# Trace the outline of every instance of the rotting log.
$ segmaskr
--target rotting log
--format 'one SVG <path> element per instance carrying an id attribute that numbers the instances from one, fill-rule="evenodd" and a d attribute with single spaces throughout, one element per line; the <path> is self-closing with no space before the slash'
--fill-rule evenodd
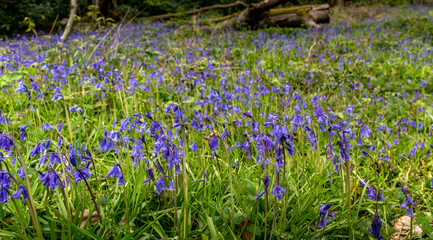
<path id="1" fill-rule="evenodd" d="M 324 4 L 322 5 L 309 5 L 292 7 L 286 8 L 270 9 L 261 13 L 260 15 L 254 17 L 242 18 L 242 13 L 221 23 L 222 27 L 226 27 L 231 26 L 237 28 L 246 26 L 254 28 L 273 27 L 300 27 L 302 26 L 318 28 L 320 23 L 330 23 L 330 11 L 329 4 Z"/>
<path id="2" fill-rule="evenodd" d="M 175 18 L 183 16 L 189 16 L 194 15 L 201 14 L 208 11 L 213 10 L 231 8 L 241 6 L 245 7 L 248 5 L 247 4 L 241 1 L 236 1 L 236 2 L 228 4 L 218 4 L 201 8 L 188 11 L 187 11 L 183 13 L 175 13 L 158 15 L 144 18 L 141 19 L 145 21 L 149 20 L 151 21 L 158 20 L 164 20 L 172 18 Z"/>
<path id="3" fill-rule="evenodd" d="M 321 26 L 317 24 L 324 23 L 329 23 L 330 19 L 329 4 L 325 4 L 323 5 L 303 6 L 297 7 L 276 9 L 272 9 L 262 17 L 262 20 L 261 24 L 265 27 L 269 26 L 288 27 L 299 27 L 303 25 L 307 27 L 312 27 L 316 28 Z"/>
<path id="4" fill-rule="evenodd" d="M 301 26 L 318 28 L 320 23 L 330 23 L 330 9 L 329 4 L 317 5 L 308 5 L 283 8 L 275 8 L 278 6 L 289 1 L 290 0 L 264 0 L 261 2 L 248 5 L 240 1 L 237 1 L 231 4 L 220 5 L 220 4 L 215 5 L 189 11 L 185 13 L 181 14 L 176 13 L 160 15 L 142 19 L 140 20 L 160 20 L 178 17 L 185 15 L 195 15 L 209 10 L 227 8 L 241 5 L 247 7 L 240 12 L 231 15 L 213 19 L 208 19 L 200 22 L 201 25 L 214 24 L 218 28 L 228 28 L 232 27 L 236 29 L 244 28 L 244 27 L 253 29 L 271 27 L 301 27 Z M 183 24 L 195 24 L 197 21 L 187 21 Z"/>

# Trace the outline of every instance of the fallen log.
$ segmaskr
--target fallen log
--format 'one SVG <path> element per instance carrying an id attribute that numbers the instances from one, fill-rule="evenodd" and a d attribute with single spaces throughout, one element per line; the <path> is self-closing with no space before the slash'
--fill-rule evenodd
<path id="1" fill-rule="evenodd" d="M 272 9 L 266 14 L 262 18 L 261 24 L 265 27 L 273 26 L 284 27 L 299 27 L 303 25 L 307 27 L 313 27 L 315 28 L 320 27 L 320 23 L 330 23 L 330 13 L 328 3 L 323 5 L 311 6 L 303 6 L 290 8 Z"/>
<path id="2" fill-rule="evenodd" d="M 247 4 L 241 1 L 236 1 L 236 2 L 228 4 L 218 4 L 201 8 L 188 11 L 187 11 L 183 13 L 175 13 L 158 15 L 144 18 L 140 19 L 146 21 L 164 20 L 172 18 L 176 18 L 182 16 L 189 16 L 203 13 L 211 10 L 222 9 L 231 8 L 239 6 L 247 7 Z"/>
<path id="3" fill-rule="evenodd" d="M 230 26 L 235 28 L 246 27 L 258 28 L 275 27 L 300 27 L 302 26 L 318 28 L 320 23 L 330 23 L 330 11 L 329 4 L 324 4 L 322 5 L 309 5 L 286 8 L 271 9 L 261 12 L 255 12 L 250 11 L 247 13 L 241 13 L 233 18 L 226 19 L 221 24 L 222 27 L 228 27 Z"/>
<path id="4" fill-rule="evenodd" d="M 214 19 L 206 19 L 199 24 L 204 25 L 209 24 L 214 25 L 218 28 L 227 28 L 232 27 L 236 29 L 247 28 L 257 29 L 276 26 L 277 27 L 299 27 L 303 26 L 316 28 L 320 27 L 320 23 L 330 23 L 330 9 L 329 4 L 317 5 L 308 5 L 283 8 L 274 8 L 290 0 L 265 0 L 261 2 L 253 4 L 246 4 L 240 1 L 237 1 L 231 4 L 220 5 L 220 4 L 215 5 L 189 11 L 185 13 L 177 13 L 154 16 L 142 19 L 140 20 L 161 20 L 178 17 L 184 15 L 195 15 L 210 10 L 226 8 L 238 6 L 246 6 L 246 9 L 234 14 Z M 197 21 L 188 21 L 183 24 L 195 24 Z"/>

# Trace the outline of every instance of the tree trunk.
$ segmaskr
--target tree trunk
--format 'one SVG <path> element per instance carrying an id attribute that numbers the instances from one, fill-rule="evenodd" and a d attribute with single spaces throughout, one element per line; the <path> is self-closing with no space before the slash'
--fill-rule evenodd
<path id="1" fill-rule="evenodd" d="M 75 16 L 76 18 L 77 4 L 77 0 L 71 0 L 70 13 L 65 29 L 60 39 L 62 40 L 60 41 L 64 41 L 67 39 L 71 32 L 73 27 L 74 21 Z"/>

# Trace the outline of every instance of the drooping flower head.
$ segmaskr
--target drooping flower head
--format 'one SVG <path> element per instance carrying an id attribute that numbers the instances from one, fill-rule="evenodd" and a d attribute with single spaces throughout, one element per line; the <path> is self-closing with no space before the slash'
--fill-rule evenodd
<path id="1" fill-rule="evenodd" d="M 327 224 L 330 220 L 329 221 L 329 217 L 334 218 L 335 216 L 334 214 L 327 210 L 329 210 L 332 204 L 328 203 L 326 205 L 320 204 L 321 208 L 320 206 L 319 214 L 320 214 L 319 218 L 319 222 L 318 227 L 321 228 L 325 229 Z"/>
<path id="2" fill-rule="evenodd" d="M 367 232 L 368 230 L 373 236 L 375 238 L 378 240 L 383 240 L 383 237 L 381 233 L 380 235 L 380 231 L 382 224 L 381 220 L 378 213 L 376 212 L 375 211 L 375 216 L 372 223 L 371 224 L 371 228 L 367 228 Z"/>
<path id="3" fill-rule="evenodd" d="M 276 185 L 271 192 L 274 196 L 275 197 L 279 199 L 280 200 L 282 199 L 286 191 L 285 189 L 278 185 Z"/>
<path id="4" fill-rule="evenodd" d="M 401 189 L 404 194 L 406 198 L 406 199 L 400 206 L 400 208 L 409 210 L 408 211 L 408 214 L 407 212 L 406 216 L 413 217 L 413 206 L 415 206 L 415 204 L 411 198 L 408 194 L 406 188 L 408 186 L 404 187 L 403 184 L 399 184 L 401 185 Z"/>
<path id="5" fill-rule="evenodd" d="M 123 185 L 124 183 L 124 176 L 122 171 L 121 170 L 120 165 L 119 163 L 115 163 L 115 165 L 111 168 L 106 177 L 107 178 L 111 176 L 114 178 L 118 178 L 117 185 Z"/>

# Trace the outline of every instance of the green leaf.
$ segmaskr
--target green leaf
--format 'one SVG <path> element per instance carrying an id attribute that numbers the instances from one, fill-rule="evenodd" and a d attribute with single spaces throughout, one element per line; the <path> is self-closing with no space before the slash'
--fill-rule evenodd
<path id="1" fill-rule="evenodd" d="M 234 213 L 232 217 L 232 221 L 237 225 L 239 225 L 245 218 L 243 214 L 239 213 Z"/>
<path id="2" fill-rule="evenodd" d="M 217 231 L 215 227 L 214 223 L 211 217 L 207 217 L 207 220 L 209 228 L 211 233 L 212 239 L 218 237 Z"/>
<path id="3" fill-rule="evenodd" d="M 28 168 L 26 169 L 27 171 L 28 176 L 29 175 L 34 175 L 32 174 L 38 173 L 36 169 L 34 168 Z"/>
<path id="4" fill-rule="evenodd" d="M 29 75 L 35 75 L 37 71 L 37 69 L 33 67 L 29 67 L 27 68 L 28 70 Z"/>
<path id="5" fill-rule="evenodd" d="M 251 232 L 252 233 L 256 236 L 259 236 L 259 238 L 262 234 L 262 232 L 259 226 L 253 225 L 249 225 L 251 226 L 247 227 L 247 231 Z"/>

